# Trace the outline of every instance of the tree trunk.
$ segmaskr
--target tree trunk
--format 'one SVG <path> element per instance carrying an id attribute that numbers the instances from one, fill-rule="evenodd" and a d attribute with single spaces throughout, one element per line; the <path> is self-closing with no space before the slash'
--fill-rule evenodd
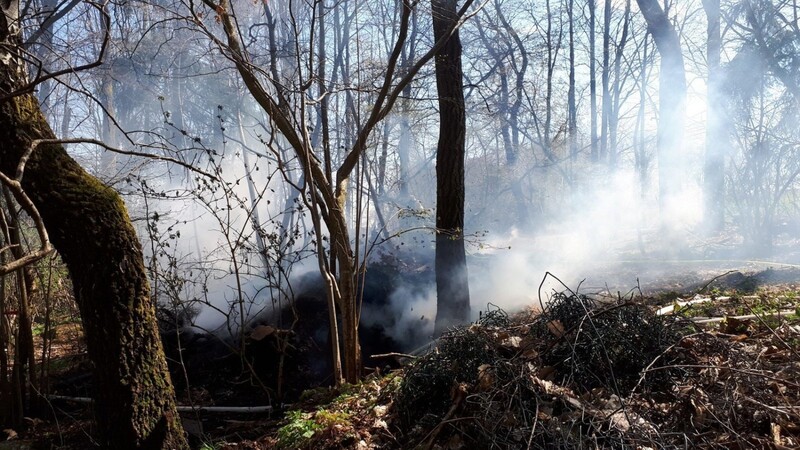
<path id="1" fill-rule="evenodd" d="M 639 91 L 638 108 L 633 135 L 634 164 L 638 176 L 639 188 L 639 197 L 643 204 L 646 200 L 646 195 L 648 190 L 649 178 L 649 159 L 645 136 L 645 110 L 647 95 L 647 89 L 649 78 L 648 70 L 649 48 L 649 32 L 643 38 L 641 59 L 639 67 L 638 90 Z M 644 245 L 644 241 L 642 225 L 643 221 L 641 220 L 637 226 L 637 240 L 640 253 L 644 255 L 646 252 Z M 645 218 L 643 209 L 640 213 L 640 220 Z"/>
<path id="2" fill-rule="evenodd" d="M 728 140 L 725 123 L 726 122 L 721 89 L 721 76 L 720 61 L 722 46 L 720 30 L 720 0 L 703 0 L 703 6 L 708 20 L 707 31 L 707 62 L 708 66 L 707 83 L 707 110 L 706 149 L 704 165 L 705 211 L 705 225 L 707 231 L 713 233 L 722 231 L 724 224 L 725 196 L 724 174 L 725 164 L 725 151 Z"/>
<path id="3" fill-rule="evenodd" d="M 351 252 L 345 257 L 339 259 L 339 277 L 340 301 L 341 333 L 343 376 L 344 380 L 349 383 L 357 383 L 361 377 L 362 359 L 358 331 L 360 321 L 355 278 L 354 259 Z"/>
<path id="4" fill-rule="evenodd" d="M 631 0 L 626 0 L 625 9 L 623 15 L 623 31 L 616 48 L 614 64 L 614 79 L 610 90 L 610 94 L 612 98 L 608 127 L 609 131 L 609 166 L 611 170 L 616 170 L 618 159 L 618 128 L 620 113 L 621 90 L 622 86 L 621 73 L 621 68 L 623 63 L 624 49 L 627 43 L 630 25 Z"/>
<path id="5" fill-rule="evenodd" d="M 29 42 L 33 47 L 33 51 L 44 66 L 50 63 L 48 56 L 53 50 L 53 45 L 54 37 L 53 28 L 54 22 L 50 20 L 57 10 L 59 1 L 54 0 L 43 0 L 37 15 L 39 16 L 39 32 L 36 32 L 39 36 L 36 42 Z M 37 96 L 42 109 L 43 114 L 46 118 L 50 113 L 54 100 L 50 98 L 54 90 L 55 80 L 46 80 L 39 85 Z"/>
<path id="6" fill-rule="evenodd" d="M 469 321 L 470 305 L 463 231 L 465 190 L 464 179 L 465 138 L 466 130 L 465 107 L 461 58 L 461 43 L 457 29 L 437 53 L 435 59 L 435 67 L 440 119 L 440 130 L 438 142 L 436 171 L 437 179 L 436 247 L 437 315 L 435 323 L 435 334 L 440 334 L 451 326 Z M 434 33 L 434 40 L 438 41 L 451 29 L 457 17 L 456 0 L 432 0 L 432 13 Z"/>
<path id="7" fill-rule="evenodd" d="M 141 247 L 122 201 L 117 193 L 86 173 L 59 144 L 42 144 L 31 154 L 21 184 L 39 210 L 53 242 L 69 268 L 85 332 L 89 356 L 93 362 L 96 391 L 96 416 L 101 447 L 123 449 L 188 448 L 175 407 L 175 399 L 156 325 L 155 311 L 151 302 Z M 42 114 L 36 99 L 30 94 L 22 94 L 0 102 L 0 170 L 13 177 L 19 160 L 37 139 L 55 139 L 54 135 Z M 15 25 L 19 9 L 18 1 L 3 2 L 3 14 L 0 18 L 0 93 L 13 92 L 26 82 L 25 66 L 20 54 L 19 30 Z"/>
<path id="8" fill-rule="evenodd" d="M 678 190 L 677 186 L 683 176 L 683 159 L 680 154 L 683 142 L 684 114 L 684 107 L 687 88 L 684 64 L 678 34 L 670 22 L 667 15 L 656 0 L 636 0 L 647 23 L 661 58 L 659 85 L 659 118 L 657 136 L 657 146 L 659 182 L 659 204 L 663 222 L 671 201 Z"/>
<path id="9" fill-rule="evenodd" d="M 611 0 L 605 0 L 604 5 L 603 30 L 603 61 L 601 77 L 602 100 L 600 142 L 599 149 L 600 155 L 599 160 L 604 160 L 608 157 L 609 149 L 609 128 L 611 112 L 610 75 L 611 68 L 610 59 L 611 33 Z M 608 161 L 610 164 L 610 156 Z"/>
<path id="10" fill-rule="evenodd" d="M 0 275 L 0 424 L 5 425 L 13 425 L 10 423 L 13 416 L 13 404 L 12 391 L 9 376 L 10 369 L 8 357 L 6 351 L 11 344 L 11 329 L 8 311 L 6 307 L 6 292 L 5 288 L 6 282 L 4 275 Z M 5 255 L 0 252 L 0 266 L 6 263 Z M 7 242 L 0 239 L 0 245 L 6 246 Z"/>
<path id="11" fill-rule="evenodd" d="M 397 148 L 398 168 L 397 166 L 398 203 L 401 208 L 412 209 L 416 207 L 411 197 L 409 184 L 411 175 L 411 154 L 415 144 L 410 118 L 413 113 L 412 94 L 413 96 L 412 83 L 410 83 L 404 88 L 399 107 L 399 137 Z M 416 57 L 417 13 L 415 9 L 412 13 L 411 34 L 405 49 L 401 55 L 400 70 L 405 74 Z M 399 218 L 399 227 L 401 231 L 412 228 L 414 224 L 412 214 L 401 214 Z"/>
<path id="12" fill-rule="evenodd" d="M 574 162 L 578 154 L 577 131 L 577 118 L 575 68 L 575 53 L 574 30 L 574 24 L 573 20 L 574 14 L 574 0 L 569 0 L 567 9 L 568 19 L 569 48 L 568 109 L 568 130 L 570 158 Z"/>

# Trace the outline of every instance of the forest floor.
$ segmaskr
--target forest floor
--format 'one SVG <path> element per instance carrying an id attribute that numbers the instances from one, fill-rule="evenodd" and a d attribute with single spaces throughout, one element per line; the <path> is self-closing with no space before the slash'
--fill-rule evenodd
<path id="1" fill-rule="evenodd" d="M 576 287 L 564 286 L 545 295 L 547 302 L 510 315 L 501 309 L 487 309 L 476 323 L 447 333 L 419 355 L 403 358 L 403 368 L 370 374 L 358 385 L 307 390 L 295 401 L 271 413 L 184 413 L 184 423 L 197 449 L 361 449 L 576 448 L 799 448 L 800 436 L 800 267 L 766 268 L 755 262 L 742 269 L 685 267 L 661 278 L 650 277 L 646 289 L 635 282 L 630 289 L 608 289 L 603 285 Z M 0 449 L 50 448 L 77 449 L 95 448 L 90 409 L 83 403 L 53 399 L 44 405 L 42 418 L 28 419 L 23 429 L 0 432 Z M 67 387 L 69 395 L 80 396 L 89 370 L 78 325 L 68 321 L 55 330 L 51 363 L 51 392 Z M 194 402 L 210 406 L 215 400 L 200 386 L 193 386 Z"/>

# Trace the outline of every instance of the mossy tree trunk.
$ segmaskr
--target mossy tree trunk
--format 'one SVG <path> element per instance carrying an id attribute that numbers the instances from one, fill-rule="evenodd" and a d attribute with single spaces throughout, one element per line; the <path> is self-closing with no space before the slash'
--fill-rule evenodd
<path id="1" fill-rule="evenodd" d="M 96 392 L 96 416 L 101 447 L 117 449 L 179 449 L 188 448 L 176 409 L 175 399 L 156 325 L 154 306 L 151 302 L 141 247 L 122 201 L 117 193 L 86 173 L 59 144 L 42 144 L 35 149 L 25 169 L 21 185 L 39 210 L 53 243 L 68 266 L 84 327 L 89 356 L 93 362 Z M 55 136 L 46 121 L 35 98 L 29 93 L 0 100 L 0 170 L 13 178 L 19 158 L 38 140 L 54 140 Z M 0 18 L 0 97 L 6 97 L 26 83 L 24 65 L 19 53 L 18 0 L 1 0 L 3 14 Z"/>

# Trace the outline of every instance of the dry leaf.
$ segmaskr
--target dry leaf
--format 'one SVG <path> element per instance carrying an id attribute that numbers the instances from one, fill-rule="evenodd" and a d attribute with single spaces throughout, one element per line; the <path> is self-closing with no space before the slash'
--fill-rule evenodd
<path id="1" fill-rule="evenodd" d="M 382 417 L 386 415 L 388 408 L 386 405 L 378 405 L 373 408 L 373 410 L 374 414 L 378 417 Z"/>
<path id="2" fill-rule="evenodd" d="M 615 412 L 610 415 L 608 419 L 613 427 L 623 432 L 625 432 L 629 430 L 631 426 L 628 420 L 627 416 L 628 412 Z"/>
<path id="3" fill-rule="evenodd" d="M 485 391 L 490 389 L 494 383 L 494 377 L 493 373 L 492 366 L 488 364 L 484 364 L 478 367 L 478 386 L 481 391 Z"/>
<path id="4" fill-rule="evenodd" d="M 562 323 L 558 320 L 554 320 L 547 323 L 547 328 L 554 336 L 558 338 L 562 337 L 565 333 L 565 328 Z"/>
<path id="5" fill-rule="evenodd" d="M 453 434 L 448 440 L 444 447 L 445 450 L 459 450 L 465 448 L 463 440 L 459 434 Z"/>
<path id="6" fill-rule="evenodd" d="M 782 444 L 781 435 L 781 429 L 780 425 L 771 422 L 770 427 L 770 431 L 773 439 L 773 443 L 776 445 L 780 445 Z"/>
<path id="7" fill-rule="evenodd" d="M 777 353 L 781 351 L 777 346 L 773 345 L 770 345 L 765 348 L 763 353 L 766 355 L 769 355 Z"/>
<path id="8" fill-rule="evenodd" d="M 737 318 L 728 316 L 723 319 L 719 324 L 719 332 L 726 334 L 740 334 L 746 332 L 752 323 L 752 321 L 748 320 L 737 319 Z"/>
<path id="9" fill-rule="evenodd" d="M 539 354 L 536 350 L 532 348 L 527 348 L 529 349 L 524 350 L 521 356 L 525 359 L 532 360 L 538 358 Z"/>
<path id="10" fill-rule="evenodd" d="M 275 332 L 275 328 L 267 325 L 259 325 L 253 329 L 250 335 L 250 339 L 257 341 L 259 341 L 272 334 Z"/>
<path id="11" fill-rule="evenodd" d="M 787 389 L 787 388 L 784 384 L 776 382 L 777 381 L 772 381 L 768 383 L 768 385 L 771 391 L 776 394 L 785 394 Z"/>
<path id="12" fill-rule="evenodd" d="M 521 338 L 517 336 L 510 336 L 502 341 L 501 345 L 505 347 L 516 348 L 520 348 Z"/>

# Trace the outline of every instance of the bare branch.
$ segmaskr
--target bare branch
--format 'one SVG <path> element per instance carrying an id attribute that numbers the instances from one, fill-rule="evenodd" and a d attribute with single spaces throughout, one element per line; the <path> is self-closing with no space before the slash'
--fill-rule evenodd
<path id="1" fill-rule="evenodd" d="M 71 67 L 53 72 L 48 72 L 43 70 L 40 63 L 37 64 L 39 74 L 30 82 L 15 90 L 0 97 L 0 102 L 5 102 L 12 98 L 25 94 L 33 92 L 36 86 L 45 81 L 65 75 L 87 70 L 101 65 L 103 61 L 110 39 L 111 18 L 106 10 L 106 4 L 101 5 L 90 1 L 89 4 L 96 8 L 102 14 L 103 32 L 103 39 L 97 59 L 93 62 L 75 67 Z M 39 75 L 44 71 L 46 75 Z"/>
<path id="2" fill-rule="evenodd" d="M 401 21 L 401 28 L 395 48 L 387 65 L 387 73 L 372 112 L 366 123 L 359 133 L 356 141 L 337 172 L 337 188 L 351 173 L 358 161 L 359 156 L 366 147 L 367 139 L 376 125 L 390 112 L 398 98 L 406 86 L 415 78 L 417 74 L 435 55 L 447 42 L 454 33 L 462 26 L 465 21 L 479 12 L 483 5 L 470 14 L 465 14 L 475 0 L 467 0 L 457 14 L 458 19 L 447 33 L 441 38 L 412 66 L 408 70 L 405 75 L 396 85 L 392 86 L 393 70 L 399 58 L 406 35 L 408 24 L 408 19 L 413 5 L 404 2 L 404 9 Z"/>
<path id="3" fill-rule="evenodd" d="M 16 177 L 18 181 L 21 181 L 25 166 L 30 156 L 37 147 L 41 145 L 60 144 L 94 144 L 114 153 L 140 157 L 172 163 L 209 178 L 214 181 L 220 181 L 217 177 L 209 173 L 190 164 L 171 157 L 121 149 L 111 146 L 100 140 L 91 138 L 73 138 L 69 139 L 43 139 L 33 140 L 30 146 L 23 155 L 18 165 Z"/>
<path id="4" fill-rule="evenodd" d="M 0 276 L 16 271 L 43 258 L 52 252 L 53 248 L 50 243 L 49 238 L 42 219 L 37 209 L 29 197 L 25 194 L 19 181 L 10 179 L 4 173 L 0 172 L 0 182 L 8 187 L 16 200 L 20 205 L 28 214 L 34 222 L 39 236 L 41 246 L 39 250 L 12 261 L 6 264 L 0 265 Z M 2 249 L 5 250 L 11 247 Z"/>

